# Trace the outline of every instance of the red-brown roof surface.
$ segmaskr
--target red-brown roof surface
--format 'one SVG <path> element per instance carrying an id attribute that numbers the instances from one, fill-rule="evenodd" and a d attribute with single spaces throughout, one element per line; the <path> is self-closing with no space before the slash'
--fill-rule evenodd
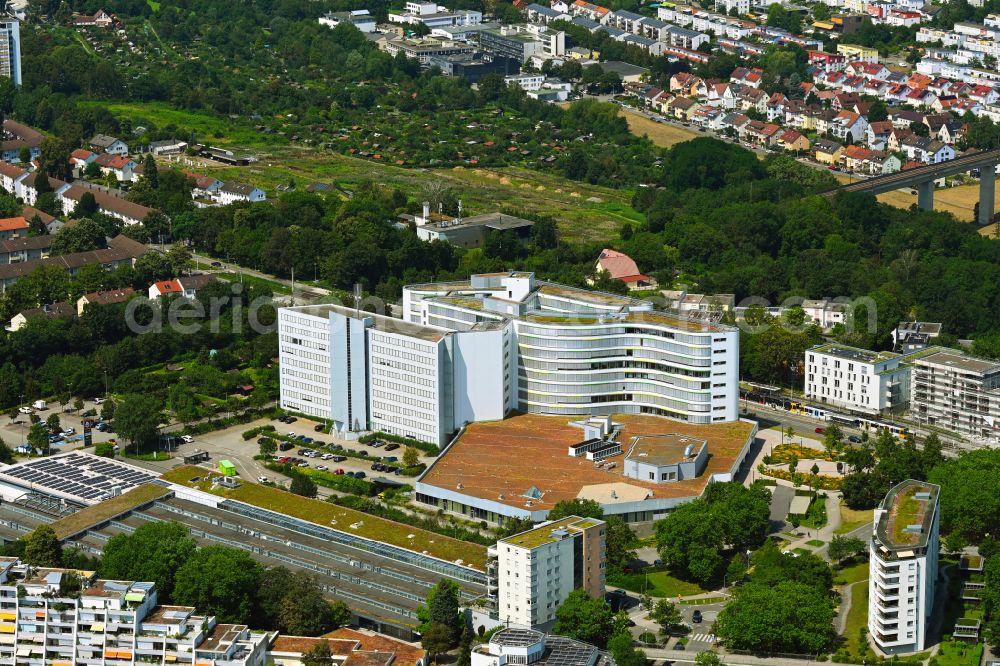
<path id="1" fill-rule="evenodd" d="M 0 231 L 13 231 L 21 229 L 27 229 L 29 225 L 25 218 L 20 216 L 18 217 L 6 218 L 0 219 Z"/>
<path id="2" fill-rule="evenodd" d="M 641 275 L 636 263 L 629 256 L 611 249 L 603 249 L 599 257 L 598 263 L 608 274 L 610 278 L 622 280 L 626 278 Z"/>
<path id="3" fill-rule="evenodd" d="M 585 439 L 583 429 L 569 425 L 572 417 L 522 414 L 499 421 L 470 424 L 461 436 L 421 479 L 422 483 L 519 508 L 525 508 L 525 493 L 534 486 L 542 492 L 542 497 L 533 500 L 532 511 L 551 509 L 558 501 L 576 498 L 583 487 L 611 483 L 624 483 L 652 491 L 654 498 L 674 498 L 700 496 L 712 474 L 728 473 L 754 427 L 746 422 L 696 425 L 650 415 L 615 415 L 612 420 L 625 426 L 618 439 L 623 445 L 624 453 L 607 459 L 618 464 L 612 469 L 598 469 L 592 461 L 568 456 L 568 447 Z M 640 481 L 623 476 L 624 457 L 634 436 L 656 434 L 679 434 L 707 440 L 709 459 L 703 474 L 695 479 L 659 484 Z"/>
<path id="4" fill-rule="evenodd" d="M 427 652 L 420 647 L 384 635 L 360 631 L 347 628 L 340 628 L 323 636 L 336 639 L 355 640 L 360 641 L 360 650 L 383 653 L 390 652 L 395 654 L 394 666 L 413 666 L 425 658 Z"/>

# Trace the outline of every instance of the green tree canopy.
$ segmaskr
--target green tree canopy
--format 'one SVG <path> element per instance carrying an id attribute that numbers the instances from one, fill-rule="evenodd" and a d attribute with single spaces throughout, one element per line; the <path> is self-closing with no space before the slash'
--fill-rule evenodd
<path id="1" fill-rule="evenodd" d="M 732 599 L 720 613 L 715 624 L 715 633 L 725 641 L 728 647 L 765 654 L 779 652 L 806 654 L 817 654 L 828 650 L 834 633 L 832 623 L 834 612 L 829 592 L 803 582 L 788 580 L 773 585 L 753 582 L 737 588 Z"/>
<path id="2" fill-rule="evenodd" d="M 261 577 L 261 566 L 245 551 L 224 546 L 212 545 L 200 549 L 178 568 L 175 575 L 174 600 L 177 604 L 193 606 L 206 615 L 215 615 L 219 622 L 244 624 L 249 621 L 254 610 L 257 592 Z"/>
<path id="3" fill-rule="evenodd" d="M 62 547 L 52 527 L 48 525 L 41 525 L 30 534 L 23 538 L 25 542 L 23 560 L 30 566 L 51 568 L 60 566 L 62 559 Z"/>
<path id="4" fill-rule="evenodd" d="M 582 588 L 572 591 L 556 611 L 556 623 L 553 629 L 554 633 L 571 637 L 604 648 L 611 637 L 614 629 L 614 614 L 610 606 L 601 598 L 596 599 L 591 597 Z"/>
<path id="5" fill-rule="evenodd" d="M 154 522 L 143 524 L 131 534 L 116 534 L 106 544 L 99 571 L 101 578 L 117 580 L 153 581 L 162 600 L 167 603 L 172 599 L 177 571 L 192 557 L 197 549 L 196 541 L 189 536 L 187 527 L 175 522 Z"/>

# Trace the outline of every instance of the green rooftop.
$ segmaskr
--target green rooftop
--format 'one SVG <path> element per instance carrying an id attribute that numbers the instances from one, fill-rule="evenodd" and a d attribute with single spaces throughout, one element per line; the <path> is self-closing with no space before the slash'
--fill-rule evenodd
<path id="1" fill-rule="evenodd" d="M 162 479 L 291 516 L 320 525 L 420 553 L 425 551 L 433 557 L 452 562 L 459 560 L 465 565 L 485 572 L 486 550 L 484 546 L 448 537 L 320 500 L 310 499 L 280 489 L 241 480 L 239 487 L 231 489 L 212 487 L 207 470 L 193 466 L 180 466 L 165 473 Z"/>
<path id="2" fill-rule="evenodd" d="M 532 549 L 561 540 L 561 536 L 554 536 L 553 532 L 561 530 L 578 531 L 599 525 L 601 521 L 589 518 L 582 518 L 575 516 L 571 516 L 559 520 L 507 538 L 499 542 L 529 549 Z"/>
<path id="3" fill-rule="evenodd" d="M 925 547 L 932 529 L 938 501 L 939 486 L 925 482 L 913 480 L 906 480 L 892 488 L 883 501 L 880 507 L 882 511 L 876 529 L 878 540 L 882 546 L 890 550 L 911 550 Z"/>
<path id="4" fill-rule="evenodd" d="M 128 513 L 142 506 L 171 494 L 170 489 L 153 483 L 146 483 L 117 496 L 96 504 L 84 508 L 77 512 L 59 519 L 51 525 L 57 537 L 61 540 L 74 536 L 91 528 Z"/>

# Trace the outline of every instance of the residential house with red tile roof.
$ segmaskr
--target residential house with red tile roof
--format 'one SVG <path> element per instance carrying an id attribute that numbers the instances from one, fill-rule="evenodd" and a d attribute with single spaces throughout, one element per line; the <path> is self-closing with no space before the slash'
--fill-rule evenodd
<path id="1" fill-rule="evenodd" d="M 19 238 L 27 237 L 29 225 L 23 216 L 7 218 L 0 219 L 0 240 L 4 241 Z"/>
<path id="2" fill-rule="evenodd" d="M 595 275 L 605 274 L 609 279 L 623 282 L 631 289 L 643 289 L 652 287 L 656 285 L 656 280 L 640 272 L 634 260 L 626 254 L 606 248 L 600 254 L 595 266 Z"/>

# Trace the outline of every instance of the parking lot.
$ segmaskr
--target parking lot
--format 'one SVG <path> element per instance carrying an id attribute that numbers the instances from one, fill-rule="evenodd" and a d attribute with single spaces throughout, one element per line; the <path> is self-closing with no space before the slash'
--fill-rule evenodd
<path id="1" fill-rule="evenodd" d="M 278 433 L 285 435 L 292 433 L 313 438 L 314 442 L 297 444 L 285 451 L 279 451 L 275 455 L 290 456 L 301 459 L 314 469 L 324 465 L 331 473 L 338 469 L 353 473 L 364 472 L 368 480 L 384 478 L 407 483 L 407 477 L 373 471 L 371 466 L 380 456 L 393 456 L 401 460 L 404 447 L 387 452 L 384 447 L 378 449 L 315 430 L 319 422 L 300 418 L 289 424 L 270 419 L 262 419 L 194 437 L 192 442 L 180 444 L 175 452 L 173 459 L 164 461 L 132 461 L 138 465 L 163 472 L 183 463 L 183 457 L 197 451 L 207 452 L 208 460 L 198 464 L 207 469 L 217 469 L 221 459 L 232 462 L 241 478 L 254 481 L 263 476 L 281 485 L 287 482 L 287 477 L 276 474 L 264 466 L 262 461 L 253 459 L 259 452 L 258 439 L 267 433 L 245 440 L 241 436 L 245 431 L 264 425 L 273 425 Z M 324 445 L 336 444 L 353 451 L 366 451 L 371 461 L 350 457 L 336 463 L 331 459 L 324 460 L 318 457 L 307 457 L 299 452 L 308 448 L 325 454 Z M 336 493 L 328 488 L 319 487 L 320 497 Z M 434 458 L 422 456 L 420 460 L 429 464 Z"/>
<path id="2" fill-rule="evenodd" d="M 60 425 L 64 428 L 70 427 L 75 429 L 75 434 L 61 441 L 55 442 L 50 446 L 54 454 L 77 449 L 83 447 L 83 430 L 81 424 L 83 413 L 94 410 L 96 414 L 100 414 L 101 406 L 91 401 L 85 401 L 83 409 L 75 410 L 72 404 L 49 403 L 45 409 L 38 410 L 31 409 L 43 421 L 47 420 L 51 414 L 56 413 L 60 418 Z M 0 416 L 0 437 L 12 449 L 25 443 L 30 424 L 30 415 L 19 413 L 16 419 L 11 419 L 6 415 Z M 92 429 L 92 439 L 94 443 L 106 442 L 116 438 L 114 433 L 106 433 Z"/>

